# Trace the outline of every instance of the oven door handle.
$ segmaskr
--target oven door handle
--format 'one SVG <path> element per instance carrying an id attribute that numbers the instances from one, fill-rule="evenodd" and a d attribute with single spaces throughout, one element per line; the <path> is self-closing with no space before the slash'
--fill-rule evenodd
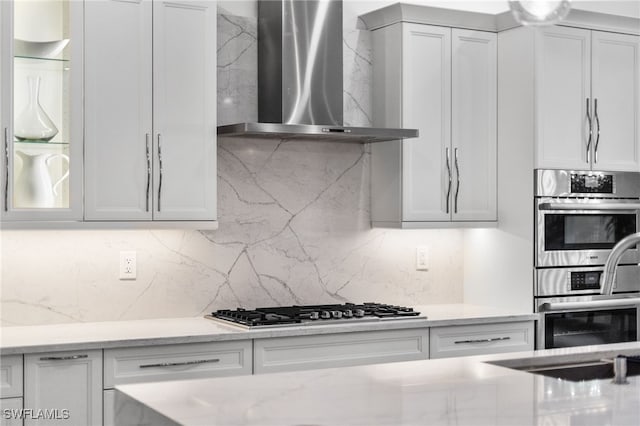
<path id="1" fill-rule="evenodd" d="M 640 297 L 636 297 L 632 298 L 626 298 L 605 300 L 601 300 L 577 302 L 551 302 L 544 303 L 539 307 L 540 312 L 578 310 L 600 308 L 610 308 L 626 306 L 640 305 Z"/>
<path id="2" fill-rule="evenodd" d="M 640 203 L 635 202 L 627 203 L 622 203 L 618 202 L 614 203 L 600 203 L 596 204 L 578 203 L 556 203 L 546 202 L 539 205 L 539 210 L 617 210 L 626 210 L 630 211 L 635 210 L 640 210 Z"/>

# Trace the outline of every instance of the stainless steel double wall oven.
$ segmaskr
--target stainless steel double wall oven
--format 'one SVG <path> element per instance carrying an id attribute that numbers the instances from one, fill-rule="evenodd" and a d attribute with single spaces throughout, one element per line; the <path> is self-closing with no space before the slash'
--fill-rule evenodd
<path id="1" fill-rule="evenodd" d="M 541 318 L 538 325 L 536 348 L 541 349 L 631 341 L 638 340 L 639 308 L 628 300 L 640 296 L 640 258 L 637 248 L 627 251 L 620 262 L 613 294 L 609 296 L 600 295 L 600 284 L 604 263 L 615 244 L 626 236 L 640 231 L 640 173 L 557 170 L 540 170 L 535 170 L 535 270 L 534 305 Z"/>

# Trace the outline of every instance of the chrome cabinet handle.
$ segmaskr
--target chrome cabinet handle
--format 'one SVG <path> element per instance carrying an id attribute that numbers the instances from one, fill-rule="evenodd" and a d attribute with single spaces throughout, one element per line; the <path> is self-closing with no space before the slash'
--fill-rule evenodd
<path id="1" fill-rule="evenodd" d="M 596 135 L 596 139 L 594 147 L 594 163 L 597 163 L 598 159 L 598 150 L 600 134 L 600 124 L 598 114 L 598 102 L 597 97 L 594 101 L 594 112 L 597 129 Z"/>
<path id="2" fill-rule="evenodd" d="M 446 163 L 448 175 L 448 186 L 446 198 L 446 213 L 448 214 L 450 211 L 450 196 L 451 192 L 452 178 L 450 162 L 450 154 L 448 146 L 446 149 Z"/>
<path id="3" fill-rule="evenodd" d="M 590 150 L 592 139 L 592 121 L 590 113 L 590 100 L 588 97 L 586 100 L 586 112 L 589 125 L 589 136 L 586 149 L 587 147 L 586 163 L 589 164 L 590 162 Z"/>
<path id="4" fill-rule="evenodd" d="M 150 192 L 151 170 L 151 166 L 150 143 L 150 134 L 146 133 L 145 137 L 146 147 L 146 158 L 147 170 L 146 193 L 146 197 L 145 206 L 146 212 L 149 212 L 149 198 Z"/>
<path id="5" fill-rule="evenodd" d="M 163 363 L 151 364 L 140 365 L 139 368 L 150 368 L 167 367 L 182 366 L 195 365 L 207 363 L 216 363 L 220 361 L 220 359 L 205 359 L 203 360 L 199 360 L 180 362 Z"/>
<path id="6" fill-rule="evenodd" d="M 158 200 L 157 204 L 158 208 L 158 212 L 160 212 L 161 208 L 161 195 L 162 191 L 163 171 L 162 151 L 161 146 L 161 134 L 157 134 L 158 146 L 158 150 L 159 168 L 159 172 L 158 195 Z"/>
<path id="7" fill-rule="evenodd" d="M 456 188 L 454 204 L 454 213 L 458 213 L 458 198 L 460 186 L 460 174 L 458 156 L 458 148 L 454 148 L 454 156 L 456 172 Z"/>
<path id="8" fill-rule="evenodd" d="M 84 354 L 82 355 L 61 356 L 59 357 L 54 356 L 52 357 L 41 357 L 40 360 L 43 361 L 62 361 L 71 360 L 84 359 L 88 358 L 88 355 Z"/>
<path id="9" fill-rule="evenodd" d="M 5 212 L 8 211 L 8 201 L 9 179 L 9 158 L 8 135 L 8 129 L 6 126 L 4 129 L 4 142 L 5 164 L 5 171 L 4 194 L 4 208 Z"/>
<path id="10" fill-rule="evenodd" d="M 501 337 L 482 339 L 469 340 L 455 341 L 454 344 L 460 344 L 479 343 L 487 343 L 499 341 L 503 341 L 510 340 L 510 337 L 506 336 L 505 337 Z"/>

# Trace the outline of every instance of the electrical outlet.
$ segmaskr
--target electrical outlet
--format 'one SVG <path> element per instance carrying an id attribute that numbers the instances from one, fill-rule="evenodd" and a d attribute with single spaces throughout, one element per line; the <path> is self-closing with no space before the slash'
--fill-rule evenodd
<path id="1" fill-rule="evenodd" d="M 120 269 L 119 276 L 120 280 L 135 280 L 137 275 L 136 251 L 120 251 Z"/>
<path id="2" fill-rule="evenodd" d="M 427 246 L 420 246 L 416 248 L 416 270 L 429 270 L 429 250 Z"/>

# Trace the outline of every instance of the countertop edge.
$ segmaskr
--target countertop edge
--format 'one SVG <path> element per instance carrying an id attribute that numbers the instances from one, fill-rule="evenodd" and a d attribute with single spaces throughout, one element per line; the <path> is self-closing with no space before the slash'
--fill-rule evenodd
<path id="1" fill-rule="evenodd" d="M 0 347 L 0 355 L 4 356 L 31 353 L 38 353 L 58 351 L 71 351 L 97 349 L 111 349 L 129 347 L 142 347 L 146 346 L 214 342 L 316 335 L 338 334 L 342 333 L 410 329 L 452 326 L 475 325 L 537 320 L 538 315 L 530 313 L 522 314 L 507 314 L 501 315 L 492 313 L 490 314 L 461 317 L 426 319 L 408 319 L 400 321 L 385 321 L 350 324 L 318 325 L 251 330 L 228 325 L 219 325 L 220 329 L 216 331 L 189 334 L 189 332 L 164 335 L 152 334 L 148 336 L 125 337 L 109 336 L 105 338 L 93 340 L 79 337 L 75 341 L 72 337 L 67 341 L 41 343 L 36 341 L 32 344 L 22 344 L 8 345 L 3 341 Z M 203 321 L 203 326 L 212 320 L 201 318 L 178 319 L 174 320 Z M 82 328 L 83 324 L 74 324 L 70 327 Z M 86 323 L 87 328 L 98 323 Z M 36 330 L 41 326 L 28 326 Z M 133 325 L 138 321 L 149 321 L 147 320 L 130 321 Z M 7 327 L 6 332 L 15 327 Z M 119 322 L 120 326 L 128 322 Z"/>

